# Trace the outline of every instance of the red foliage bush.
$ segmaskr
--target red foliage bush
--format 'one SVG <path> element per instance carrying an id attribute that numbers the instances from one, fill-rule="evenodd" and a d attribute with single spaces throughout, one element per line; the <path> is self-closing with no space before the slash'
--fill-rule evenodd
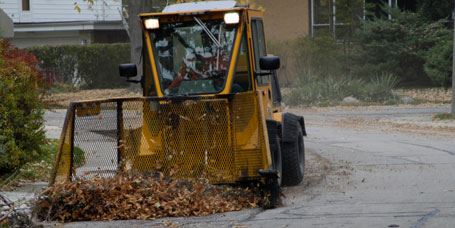
<path id="1" fill-rule="evenodd" d="M 18 64 L 23 64 L 27 66 L 30 70 L 32 72 L 31 76 L 39 83 L 39 86 L 43 87 L 48 88 L 52 85 L 53 81 L 51 80 L 45 80 L 43 72 L 39 67 L 39 61 L 35 55 L 28 51 L 23 49 L 20 49 L 12 45 L 9 41 L 5 40 L 0 40 L 0 62 L 2 62 L 4 68 L 14 68 L 18 66 Z"/>
<path id="2" fill-rule="evenodd" d="M 12 46 L 9 42 L 5 40 L 1 40 L 0 43 L 0 48 L 4 63 L 8 65 L 14 65 L 18 62 L 22 62 L 29 66 L 30 66 L 36 69 L 38 62 L 37 58 L 32 54 L 24 50 L 16 48 L 17 47 Z"/>

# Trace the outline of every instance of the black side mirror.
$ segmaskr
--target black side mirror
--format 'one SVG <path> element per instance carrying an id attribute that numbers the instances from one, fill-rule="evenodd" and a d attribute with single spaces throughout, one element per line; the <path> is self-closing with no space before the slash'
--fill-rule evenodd
<path id="1" fill-rule="evenodd" d="M 276 56 L 270 55 L 259 58 L 261 59 L 260 60 L 260 69 L 262 70 L 266 70 L 271 71 L 278 70 L 280 67 L 280 58 Z"/>
<path id="2" fill-rule="evenodd" d="M 125 78 L 136 77 L 137 75 L 137 68 L 136 64 L 128 63 L 126 64 L 120 64 L 119 67 L 119 73 L 121 77 L 127 77 Z"/>

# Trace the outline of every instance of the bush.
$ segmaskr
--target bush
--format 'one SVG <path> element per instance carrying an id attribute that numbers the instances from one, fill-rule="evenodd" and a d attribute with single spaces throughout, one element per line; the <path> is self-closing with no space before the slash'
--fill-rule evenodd
<path id="1" fill-rule="evenodd" d="M 346 77 L 339 77 L 337 78 L 329 76 L 324 78 L 306 73 L 299 80 L 296 87 L 290 88 L 284 94 L 284 102 L 288 105 L 294 106 L 299 105 L 303 105 L 307 106 L 312 105 L 322 105 L 322 106 L 339 104 L 345 97 L 352 96 L 364 102 L 384 102 L 395 99 L 392 90 L 397 84 L 397 79 L 392 75 L 384 75 L 372 77 L 372 79 L 366 80 Z"/>
<path id="2" fill-rule="evenodd" d="M 417 81 L 424 81 L 428 78 L 424 71 L 425 57 L 429 50 L 439 43 L 447 41 L 450 37 L 450 32 L 445 26 L 443 22 L 438 22 L 428 23 L 417 14 L 406 12 L 399 12 L 392 10 L 392 20 L 379 18 L 369 21 L 365 21 L 362 28 L 357 32 L 358 43 L 354 63 L 353 71 L 355 75 L 367 76 L 385 73 L 392 74 L 398 76 L 402 82 Z"/>
<path id="3" fill-rule="evenodd" d="M 328 76 L 326 75 L 337 76 L 345 75 L 347 71 L 346 65 L 346 61 L 348 57 L 343 46 L 338 44 L 331 36 L 322 36 L 313 38 L 309 37 L 300 38 L 297 42 L 296 52 L 297 50 L 296 59 L 297 63 L 296 65 L 300 67 L 299 73 L 303 70 L 309 72 L 314 75 L 321 75 Z"/>
<path id="4" fill-rule="evenodd" d="M 438 113 L 433 116 L 433 121 L 440 121 L 455 120 L 455 114 L 449 113 Z"/>
<path id="5" fill-rule="evenodd" d="M 297 44 L 296 40 L 289 40 L 285 41 L 272 41 L 267 44 L 268 52 L 269 53 L 280 57 L 281 66 L 278 72 L 279 80 L 282 86 L 290 86 L 293 82 L 298 74 L 297 73 L 300 67 L 295 60 L 298 53 L 296 52 Z"/>
<path id="6" fill-rule="evenodd" d="M 12 47 L 5 41 L 0 41 L 0 147 L 0 173 L 4 174 L 12 172 L 27 162 L 31 161 L 41 156 L 42 152 L 40 145 L 44 143 L 45 137 L 43 126 L 43 115 L 42 104 L 40 100 L 40 95 L 41 75 L 37 68 L 37 61 L 35 57 L 29 53 Z"/>
<path id="7" fill-rule="evenodd" d="M 452 13 L 453 8 L 454 10 L 454 1 L 429 0 L 418 0 L 419 9 L 418 10 L 422 17 L 430 21 L 437 21 L 443 19 L 450 20 Z"/>
<path id="8" fill-rule="evenodd" d="M 118 76 L 118 64 L 123 63 L 130 62 L 130 48 L 129 44 L 92 44 L 90 45 L 69 45 L 50 47 L 52 46 L 46 46 L 30 48 L 29 51 L 36 55 L 40 62 L 40 67 L 44 70 L 46 77 L 53 81 L 67 84 L 84 89 L 91 89 L 114 88 L 127 87 L 128 85 L 125 81 Z"/>
<path id="9" fill-rule="evenodd" d="M 438 86 L 449 87 L 451 83 L 452 67 L 453 49 L 453 44 L 452 40 L 446 40 L 448 41 L 441 42 L 437 44 L 430 50 L 426 56 L 426 62 L 424 66 L 425 72 L 430 78 L 434 84 Z"/>
<path id="10" fill-rule="evenodd" d="M 392 90 L 396 87 L 398 83 L 398 79 L 394 75 L 388 74 L 381 75 L 375 76 L 365 83 L 363 88 L 359 92 L 358 96 L 361 100 L 369 102 L 382 102 L 390 100 L 396 98 Z"/>

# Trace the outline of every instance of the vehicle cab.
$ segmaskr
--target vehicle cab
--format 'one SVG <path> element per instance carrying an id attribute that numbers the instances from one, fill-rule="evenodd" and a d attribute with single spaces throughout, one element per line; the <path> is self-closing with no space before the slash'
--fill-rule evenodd
<path id="1" fill-rule="evenodd" d="M 161 13 L 148 13 L 140 14 L 143 31 L 143 69 L 144 75 L 142 80 L 144 96 L 161 97 L 210 96 L 233 94 L 254 91 L 261 91 L 269 107 L 278 107 L 281 101 L 281 96 L 275 72 L 280 66 L 280 61 L 278 57 L 267 55 L 266 43 L 263 24 L 263 11 L 240 5 L 234 1 L 203 2 L 186 3 L 167 6 Z M 125 64 L 120 66 L 120 75 L 133 78 L 136 65 Z"/>

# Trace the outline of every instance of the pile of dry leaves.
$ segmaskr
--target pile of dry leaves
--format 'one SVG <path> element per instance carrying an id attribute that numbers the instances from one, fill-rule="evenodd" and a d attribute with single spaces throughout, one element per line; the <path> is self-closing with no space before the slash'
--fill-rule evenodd
<path id="1" fill-rule="evenodd" d="M 72 221 L 96 221 L 105 220 L 152 219 L 164 217 L 175 217 L 200 216 L 257 207 L 261 199 L 257 191 L 249 188 L 210 185 L 204 180 L 174 180 L 166 178 L 159 174 L 155 175 L 128 175 L 124 174 L 111 178 L 96 178 L 88 180 L 81 180 L 68 183 L 56 184 L 45 191 L 37 200 L 34 211 L 39 219 L 65 222 Z"/>

